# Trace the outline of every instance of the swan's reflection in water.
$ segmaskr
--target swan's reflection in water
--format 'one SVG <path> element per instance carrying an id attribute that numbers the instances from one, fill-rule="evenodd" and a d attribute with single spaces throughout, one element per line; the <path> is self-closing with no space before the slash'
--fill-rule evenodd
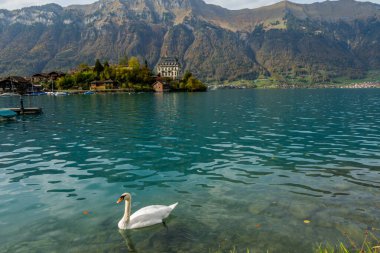
<path id="1" fill-rule="evenodd" d="M 120 234 L 124 241 L 126 246 L 127 246 L 128 252 L 136 253 L 139 252 L 136 247 L 136 245 L 132 238 L 133 232 L 137 233 L 138 231 L 145 230 L 145 232 L 152 231 L 152 227 L 148 227 L 150 228 L 144 228 L 136 230 L 126 230 L 118 229 L 119 234 Z M 161 234 L 162 237 L 162 235 L 161 233 L 165 234 L 165 236 L 170 236 L 169 234 L 170 230 L 166 222 L 163 222 L 162 225 L 158 224 L 153 227 L 158 228 L 159 226 L 159 230 L 155 232 L 155 235 Z"/>
<path id="2" fill-rule="evenodd" d="M 137 253 L 138 251 L 136 249 L 135 245 L 132 240 L 131 237 L 131 231 L 126 230 L 122 230 L 120 229 L 118 230 L 120 234 L 124 240 L 127 247 L 129 253 L 130 252 Z"/>

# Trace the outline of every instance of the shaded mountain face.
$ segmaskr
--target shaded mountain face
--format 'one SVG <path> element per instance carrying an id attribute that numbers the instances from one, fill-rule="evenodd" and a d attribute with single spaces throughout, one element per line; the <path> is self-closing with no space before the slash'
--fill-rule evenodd
<path id="1" fill-rule="evenodd" d="M 331 76 L 361 76 L 366 70 L 380 68 L 380 5 L 349 0 L 331 1 L 306 5 L 283 2 L 274 5 L 251 10 L 228 10 L 218 6 L 206 4 L 201 0 L 101 0 L 93 4 L 73 6 L 63 8 L 55 4 L 12 11 L 0 10 L 0 75 L 28 75 L 43 71 L 72 69 L 81 63 L 93 64 L 97 58 L 114 62 L 125 56 L 138 56 L 141 60 L 146 59 L 151 67 L 155 66 L 161 56 L 175 56 L 179 59 L 184 69 L 191 71 L 204 80 L 220 80 L 253 79 L 261 75 L 286 75 L 294 73 L 312 72 L 322 77 Z"/>

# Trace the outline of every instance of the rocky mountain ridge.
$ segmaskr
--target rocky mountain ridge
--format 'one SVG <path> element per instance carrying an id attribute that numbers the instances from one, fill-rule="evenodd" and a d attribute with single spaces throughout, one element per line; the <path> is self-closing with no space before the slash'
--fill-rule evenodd
<path id="1" fill-rule="evenodd" d="M 214 5 L 207 4 L 201 0 L 101 0 L 93 4 L 64 7 L 54 4 L 37 7 L 31 7 L 13 11 L 0 10 L 0 75 L 13 74 L 26 75 L 49 70 L 67 70 L 73 68 L 82 62 L 92 64 L 96 58 L 117 62 L 121 57 L 134 55 L 146 60 L 153 67 L 161 56 L 177 56 L 184 68 L 192 71 L 205 80 L 255 79 L 261 75 L 312 75 L 316 78 L 325 79 L 334 76 L 361 75 L 368 70 L 380 67 L 380 5 L 350 0 L 329 1 L 305 5 L 285 1 L 273 5 L 255 9 L 230 10 Z"/>

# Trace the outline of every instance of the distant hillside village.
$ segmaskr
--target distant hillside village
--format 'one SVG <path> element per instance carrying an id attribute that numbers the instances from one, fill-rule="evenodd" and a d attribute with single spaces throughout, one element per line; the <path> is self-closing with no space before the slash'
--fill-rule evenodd
<path id="1" fill-rule="evenodd" d="M 86 64 L 81 64 L 75 69 L 67 73 L 56 71 L 45 73 L 37 73 L 30 77 L 8 76 L 10 77 L 0 78 L 0 93 L 11 93 L 20 92 L 22 86 L 25 94 L 36 94 L 61 90 L 87 91 L 88 90 L 101 92 L 116 91 L 126 91 L 130 92 L 139 91 L 153 91 L 157 92 L 178 91 L 204 91 L 208 89 L 204 84 L 193 76 L 191 72 L 186 72 L 181 76 L 181 66 L 176 57 L 162 57 L 159 62 L 156 69 L 156 74 L 150 69 L 146 61 L 142 64 L 137 57 L 125 58 L 120 60 L 118 64 L 111 64 L 106 60 L 103 64 L 97 59 L 94 66 L 90 66 Z"/>

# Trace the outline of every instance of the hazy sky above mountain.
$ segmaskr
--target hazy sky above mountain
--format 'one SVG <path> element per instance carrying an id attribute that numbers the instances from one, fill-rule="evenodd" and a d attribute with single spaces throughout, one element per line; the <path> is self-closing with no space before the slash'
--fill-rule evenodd
<path id="1" fill-rule="evenodd" d="M 60 5 L 65 6 L 73 4 L 86 4 L 95 2 L 95 0 L 0 0 L 0 9 L 16 9 L 29 6 L 36 5 L 41 5 L 54 2 Z M 281 0 L 205 0 L 206 2 L 222 6 L 229 9 L 237 9 L 250 8 L 254 8 L 275 3 Z M 295 0 L 292 2 L 303 3 L 309 3 L 316 2 L 316 0 Z M 371 2 L 380 4 L 380 0 L 372 0 Z"/>

